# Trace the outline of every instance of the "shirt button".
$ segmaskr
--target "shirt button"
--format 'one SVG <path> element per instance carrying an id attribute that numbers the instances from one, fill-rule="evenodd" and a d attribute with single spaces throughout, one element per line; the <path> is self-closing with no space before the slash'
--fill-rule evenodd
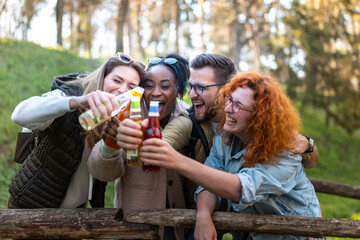
<path id="1" fill-rule="evenodd" d="M 169 186 L 172 186 L 173 185 L 173 181 L 171 180 L 169 180 L 168 183 Z"/>

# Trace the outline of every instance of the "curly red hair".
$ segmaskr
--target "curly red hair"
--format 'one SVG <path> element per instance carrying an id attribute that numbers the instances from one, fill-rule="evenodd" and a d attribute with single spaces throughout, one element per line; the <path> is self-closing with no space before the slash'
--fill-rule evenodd
<path id="1" fill-rule="evenodd" d="M 256 164 L 264 164 L 269 163 L 274 160 L 273 156 L 283 150 L 289 150 L 288 146 L 293 140 L 298 132 L 301 125 L 301 121 L 298 113 L 292 105 L 292 102 L 282 90 L 278 82 L 271 78 L 266 76 L 261 76 L 260 74 L 252 72 L 243 72 L 235 75 L 231 78 L 230 82 L 221 89 L 217 98 L 218 109 L 223 110 L 225 105 L 225 96 L 229 95 L 238 88 L 246 86 L 254 91 L 255 110 L 249 120 L 249 125 L 245 133 L 247 138 L 252 140 L 247 147 L 244 166 L 252 167 Z M 229 145 L 232 141 L 234 135 L 225 133 L 222 140 Z M 225 122 L 225 115 L 220 123 L 221 129 Z"/>

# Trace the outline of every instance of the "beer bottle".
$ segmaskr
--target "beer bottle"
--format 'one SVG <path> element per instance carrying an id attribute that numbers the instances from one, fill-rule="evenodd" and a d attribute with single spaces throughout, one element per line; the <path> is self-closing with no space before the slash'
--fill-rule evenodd
<path id="1" fill-rule="evenodd" d="M 130 117 L 130 107 L 131 103 L 129 102 L 123 110 L 121 110 L 117 117 L 120 121 L 121 122 L 125 119 Z M 108 138 L 105 138 L 104 141 L 106 145 L 110 148 L 114 150 L 119 150 L 120 148 L 114 141 Z"/>
<path id="2" fill-rule="evenodd" d="M 118 105 L 111 115 L 104 118 L 99 117 L 95 117 L 91 109 L 90 109 L 83 113 L 79 116 L 79 121 L 84 130 L 88 131 L 95 128 L 107 120 L 114 116 L 115 116 L 128 105 L 132 96 L 139 96 L 141 97 L 144 91 L 143 87 L 137 87 L 131 90 L 117 96 Z"/>
<path id="3" fill-rule="evenodd" d="M 142 119 L 141 115 L 140 98 L 135 96 L 131 98 L 131 101 L 130 114 L 129 118 L 134 121 L 140 124 Z M 127 155 L 127 165 L 133 167 L 141 166 L 143 164 L 142 163 L 138 154 L 139 153 L 138 149 L 128 149 L 127 152 L 126 157 Z"/>
<path id="4" fill-rule="evenodd" d="M 150 101 L 149 114 L 149 123 L 144 135 L 144 140 L 151 138 L 157 138 L 161 139 L 160 123 L 159 118 L 159 102 L 157 101 Z M 159 171 L 161 167 L 156 166 L 143 164 L 142 166 L 144 171 L 148 172 L 151 171 Z"/>

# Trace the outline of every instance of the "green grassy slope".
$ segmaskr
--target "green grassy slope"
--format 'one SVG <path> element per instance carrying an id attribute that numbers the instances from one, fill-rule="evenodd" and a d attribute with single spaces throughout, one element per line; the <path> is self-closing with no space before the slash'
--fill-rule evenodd
<path id="1" fill-rule="evenodd" d="M 0 95 L 1 99 L 0 104 L 0 208 L 5 208 L 8 197 L 8 186 L 15 171 L 18 167 L 18 164 L 14 164 L 13 160 L 13 156 L 17 132 L 22 128 L 11 121 L 11 114 L 16 105 L 21 101 L 35 95 L 39 95 L 50 90 L 51 84 L 54 77 L 72 72 L 81 71 L 92 71 L 99 66 L 99 61 L 84 59 L 64 51 L 43 48 L 32 43 L 24 42 L 12 41 L 4 39 L 0 39 Z"/>
<path id="2" fill-rule="evenodd" d="M 34 95 L 39 95 L 50 90 L 52 79 L 56 76 L 78 71 L 92 71 L 99 65 L 99 61 L 84 59 L 63 51 L 42 48 L 34 44 L 0 39 L 0 94 L 1 98 L 0 105 L 0 208 L 6 208 L 8 196 L 8 186 L 13 175 L 19 165 L 12 161 L 17 132 L 22 128 L 12 123 L 10 117 L 15 106 L 22 100 Z M 328 129 L 324 125 L 324 116 L 322 111 L 306 108 L 301 112 L 305 134 L 314 138 L 319 150 L 319 162 L 315 168 L 306 170 L 308 176 L 315 178 L 355 185 L 360 185 L 358 177 L 360 170 L 359 160 L 360 156 L 360 136 L 350 136 L 337 126 L 332 126 Z M 349 218 L 360 217 L 360 201 L 323 194 L 318 194 L 324 217 Z M 107 194 L 106 206 L 111 208 L 113 196 L 113 184 L 109 184 Z"/>

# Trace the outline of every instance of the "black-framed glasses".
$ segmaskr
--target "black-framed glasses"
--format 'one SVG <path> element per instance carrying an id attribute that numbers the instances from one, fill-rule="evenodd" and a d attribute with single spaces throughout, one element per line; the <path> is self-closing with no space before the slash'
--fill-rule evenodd
<path id="1" fill-rule="evenodd" d="M 139 65 L 142 69 L 146 69 L 146 65 L 140 61 L 139 61 L 124 53 L 118 52 L 117 52 L 115 56 L 116 57 L 122 62 L 126 64 L 131 64 L 129 63 L 133 62 Z"/>
<path id="2" fill-rule="evenodd" d="M 250 109 L 244 106 L 238 101 L 234 101 L 231 95 L 227 95 L 226 97 L 225 95 L 225 105 L 226 107 L 231 104 L 232 111 L 235 113 L 237 113 L 241 110 L 247 111 L 250 112 L 254 112 L 255 110 Z"/>
<path id="3" fill-rule="evenodd" d="M 163 62 L 169 65 L 171 65 L 177 63 L 177 59 L 173 58 L 167 58 L 159 57 L 156 57 L 149 59 L 149 64 L 157 64 Z"/>
<path id="4" fill-rule="evenodd" d="M 189 94 L 190 94 L 191 90 L 194 89 L 194 90 L 197 95 L 201 95 L 202 94 L 204 89 L 209 87 L 223 85 L 226 83 L 222 83 L 207 85 L 196 84 L 192 84 L 188 82 L 186 84 L 186 88 Z"/>

